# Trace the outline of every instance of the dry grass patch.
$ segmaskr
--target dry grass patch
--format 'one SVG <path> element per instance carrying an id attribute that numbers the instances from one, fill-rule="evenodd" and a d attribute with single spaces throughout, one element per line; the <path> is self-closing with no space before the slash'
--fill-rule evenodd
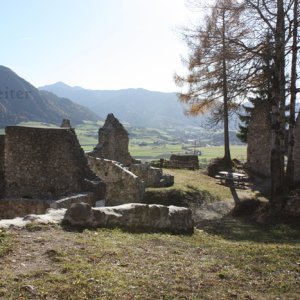
<path id="1" fill-rule="evenodd" d="M 0 286 L 0 299 L 140 299 L 297 299 L 300 292 L 299 280 L 300 276 L 300 236 L 299 231 L 286 226 L 266 229 L 235 220 L 225 226 L 208 224 L 191 236 L 178 236 L 166 234 L 133 234 L 115 230 L 100 229 L 96 231 L 68 232 L 56 226 L 46 230 L 35 231 L 19 230 L 9 230 L 9 235 L 13 236 L 15 243 L 12 252 L 6 255 L 0 262 L 1 273 Z M 42 267 L 35 264 L 42 258 L 44 262 Z M 30 260 L 26 259 L 27 253 L 34 253 Z M 16 266 L 21 266 L 26 265 L 21 272 Z M 14 263 L 10 260 L 14 256 Z"/>

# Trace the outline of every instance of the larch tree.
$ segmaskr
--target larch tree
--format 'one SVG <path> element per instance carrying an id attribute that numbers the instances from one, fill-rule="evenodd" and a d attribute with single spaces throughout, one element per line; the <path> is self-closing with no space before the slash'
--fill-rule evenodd
<path id="1" fill-rule="evenodd" d="M 240 18 L 243 9 L 237 0 L 218 0 L 212 8 L 210 13 L 205 20 L 205 24 L 194 30 L 185 31 L 184 36 L 187 42 L 190 52 L 187 62 L 188 72 L 186 76 L 175 75 L 175 81 L 178 86 L 182 87 L 183 91 L 179 95 L 180 101 L 188 105 L 187 114 L 194 116 L 208 112 L 211 112 L 211 119 L 216 124 L 221 121 L 224 126 L 224 160 L 231 165 L 231 160 L 229 134 L 229 115 L 232 110 L 236 108 L 236 99 L 246 92 L 245 83 L 245 78 L 247 75 L 244 71 L 247 62 L 248 56 L 245 52 L 238 50 L 236 45 L 228 41 L 231 39 L 240 39 L 244 35 L 246 31 L 245 27 Z"/>

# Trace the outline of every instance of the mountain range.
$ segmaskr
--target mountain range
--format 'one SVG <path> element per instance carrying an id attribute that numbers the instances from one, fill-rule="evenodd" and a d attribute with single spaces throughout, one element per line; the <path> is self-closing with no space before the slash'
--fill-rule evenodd
<path id="1" fill-rule="evenodd" d="M 100 116 L 105 118 L 107 114 L 112 113 L 118 118 L 135 126 L 143 127 L 162 128 L 171 128 L 175 126 L 180 126 L 195 125 L 196 121 L 199 122 L 204 119 L 203 117 L 193 118 L 186 117 L 184 113 L 184 107 L 178 100 L 176 93 L 166 93 L 154 91 L 150 91 L 142 88 L 134 89 L 108 90 L 96 90 L 86 89 L 79 87 L 71 87 L 62 82 L 58 82 L 54 84 L 40 87 L 40 90 L 47 90 L 61 97 L 65 97 L 70 99 L 78 104 L 86 106 Z"/>
<path id="2" fill-rule="evenodd" d="M 72 87 L 62 82 L 58 82 L 54 84 L 41 87 L 38 89 L 24 79 L 19 76 L 7 67 L 0 66 L 0 127 L 17 124 L 23 121 L 34 121 L 45 122 L 59 125 L 63 118 L 71 120 L 72 124 L 79 124 L 86 120 L 95 122 L 106 118 L 107 114 L 112 113 L 123 122 L 127 122 L 132 126 L 162 129 L 184 128 L 187 126 L 202 127 L 207 119 L 207 115 L 189 118 L 184 114 L 184 107 L 178 100 L 176 93 L 165 93 L 143 89 L 97 90 L 86 89 L 79 87 Z M 236 129 L 236 122 L 232 121 L 230 126 L 232 131 Z"/>
<path id="3" fill-rule="evenodd" d="M 59 97 L 50 92 L 39 90 L 8 68 L 0 65 L 0 127 L 4 127 L 8 125 L 14 125 L 24 121 L 33 121 L 46 122 L 56 124 L 60 124 L 63 118 L 71 119 L 72 123 L 76 124 L 81 123 L 85 120 L 97 121 L 101 118 L 93 112 L 87 108 L 75 103 L 68 99 Z"/>

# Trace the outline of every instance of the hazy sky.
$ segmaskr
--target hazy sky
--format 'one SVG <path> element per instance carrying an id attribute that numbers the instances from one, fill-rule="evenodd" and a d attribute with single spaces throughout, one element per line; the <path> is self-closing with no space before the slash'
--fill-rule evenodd
<path id="1" fill-rule="evenodd" d="M 180 55 L 186 53 L 186 47 L 176 32 L 180 26 L 192 24 L 200 17 L 201 13 L 188 8 L 186 4 L 187 0 L 26 0 L 0 0 L 1 6 L 1 24 L 0 28 L 1 46 L 1 59 L 0 63 L 12 69 L 18 74 L 36 86 L 62 81 L 72 86 L 77 85 L 88 88 L 99 89 L 114 89 L 143 87 L 150 90 L 169 91 L 176 91 L 172 77 L 173 73 L 182 68 Z"/>

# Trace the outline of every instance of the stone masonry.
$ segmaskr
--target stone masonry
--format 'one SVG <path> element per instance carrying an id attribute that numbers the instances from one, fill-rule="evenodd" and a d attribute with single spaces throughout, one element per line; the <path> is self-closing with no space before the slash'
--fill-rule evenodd
<path id="1" fill-rule="evenodd" d="M 155 168 L 146 163 L 142 163 L 144 164 L 134 164 L 130 165 L 129 170 L 136 175 L 142 180 L 143 180 L 146 187 L 168 187 L 173 185 L 174 183 L 174 176 L 167 174 L 163 174 L 162 170 L 158 168 Z"/>
<path id="2" fill-rule="evenodd" d="M 133 160 L 129 153 L 128 148 L 129 140 L 127 131 L 119 121 L 113 114 L 108 114 L 105 123 L 103 127 L 99 129 L 98 143 L 94 149 L 95 150 L 89 154 L 95 157 L 103 158 L 119 162 L 126 166 L 130 165 Z"/>
<path id="3" fill-rule="evenodd" d="M 69 119 L 63 119 L 60 127 L 63 128 L 67 128 L 71 129 L 72 128 L 71 123 Z"/>
<path id="4" fill-rule="evenodd" d="M 199 160 L 197 155 L 177 155 L 173 154 L 172 156 L 171 154 L 170 160 L 169 167 L 179 169 L 191 169 L 196 170 L 194 169 L 199 169 Z"/>
<path id="5" fill-rule="evenodd" d="M 297 118 L 294 135 L 295 136 L 294 157 L 295 168 L 295 172 L 294 177 L 295 175 L 295 181 L 297 185 L 300 185 L 300 113 L 299 113 Z"/>
<path id="6" fill-rule="evenodd" d="M 73 204 L 66 212 L 62 223 L 69 225 L 82 228 L 86 227 L 90 228 L 91 227 L 97 228 L 98 227 L 119 227 L 127 230 L 140 232 L 143 231 L 157 231 L 170 232 L 174 234 L 192 234 L 194 231 L 194 223 L 192 217 L 192 211 L 189 209 L 184 207 L 155 205 L 150 205 L 138 203 L 132 203 L 111 207 L 92 208 L 88 204 L 78 203 L 80 204 Z"/>
<path id="7" fill-rule="evenodd" d="M 0 135 L 0 196 L 1 198 L 4 194 L 5 188 L 5 178 L 4 163 L 5 159 L 4 161 L 5 142 L 5 137 L 4 135 Z"/>
<path id="8" fill-rule="evenodd" d="M 121 165 L 114 161 L 98 158 L 91 156 L 87 155 L 87 157 L 90 169 L 106 183 L 106 206 L 110 206 L 117 205 L 134 202 L 141 202 L 143 198 L 145 189 L 144 183 L 134 174 L 129 171 Z"/>
<path id="9" fill-rule="evenodd" d="M 144 182 L 146 187 L 162 187 L 174 185 L 174 177 L 170 175 L 164 175 L 160 169 L 153 168 L 146 164 L 136 163 L 137 161 L 131 157 L 128 149 L 129 141 L 128 134 L 126 130 L 116 117 L 112 114 L 108 114 L 104 126 L 99 129 L 99 136 L 98 138 L 99 142 L 92 152 L 87 153 L 90 156 L 115 161 L 129 168 L 129 170 L 139 177 Z M 120 170 L 115 168 L 109 168 L 108 171 Z M 114 177 L 114 173 L 107 175 L 110 177 Z"/>
<path id="10" fill-rule="evenodd" d="M 271 176 L 270 175 L 270 167 L 272 140 L 271 130 L 270 109 L 269 105 L 265 102 L 256 102 L 254 108 L 248 131 L 248 140 L 247 157 L 247 161 L 244 167 L 255 174 L 267 177 Z"/>
<path id="11" fill-rule="evenodd" d="M 85 155 L 78 141 L 74 130 L 64 128 L 35 128 L 16 126 L 11 126 L 6 128 L 5 143 L 5 174 L 6 184 L 5 193 L 7 197 L 13 197 L 47 199 L 53 199 L 71 194 L 88 191 L 94 192 L 98 191 L 98 198 L 103 197 L 105 186 L 89 169 Z"/>

